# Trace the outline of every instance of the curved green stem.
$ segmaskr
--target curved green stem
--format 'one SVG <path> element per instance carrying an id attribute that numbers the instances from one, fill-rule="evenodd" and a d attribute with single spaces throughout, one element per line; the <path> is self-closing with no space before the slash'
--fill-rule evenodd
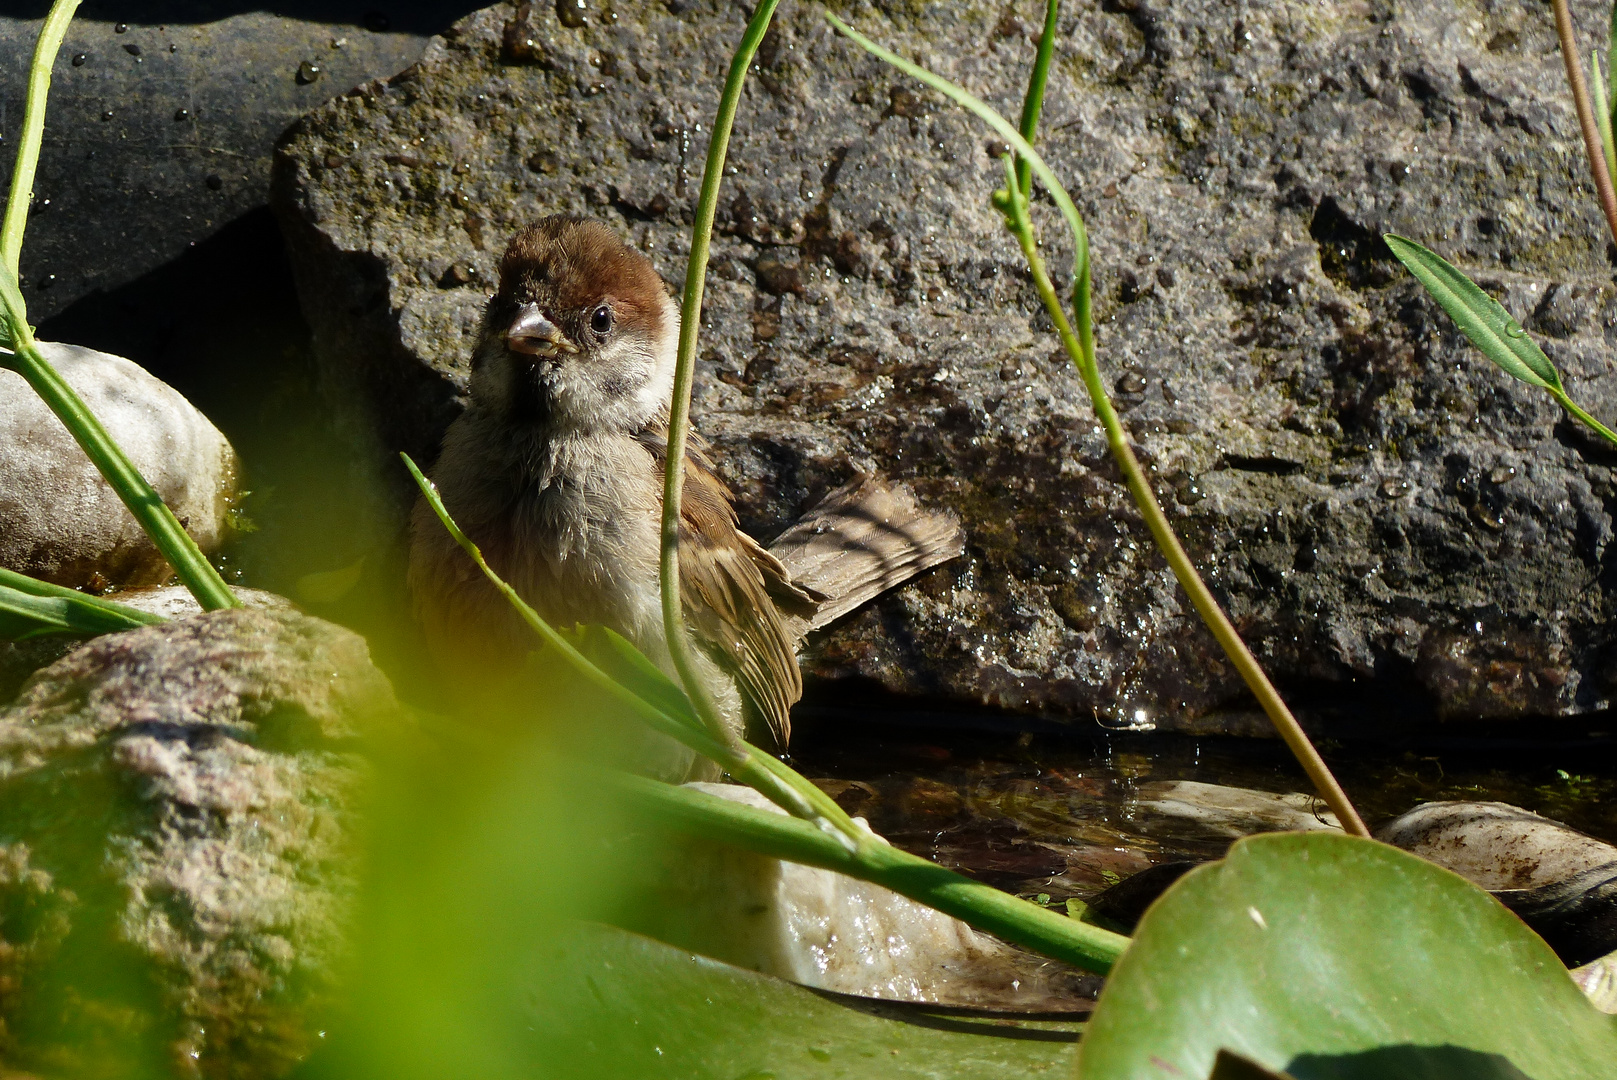
<path id="1" fill-rule="evenodd" d="M 1348 833 L 1368 837 L 1369 832 L 1347 796 L 1201 578 L 1157 502 L 1104 389 L 1095 357 L 1089 311 L 1090 286 L 1087 259 L 1082 267 L 1073 298 L 1081 333 L 1074 335 L 1038 250 L 1025 201 L 1013 187 L 1008 194 L 1009 222 L 1033 274 L 1035 286 L 1087 388 L 1094 409 L 1105 430 L 1110 451 L 1119 464 L 1134 500 L 1154 539 L 1192 603 L 1318 791 Z M 1007 183 L 1015 185 L 1012 164 L 1006 161 Z"/>
<path id="2" fill-rule="evenodd" d="M 14 277 L 0 266 L 0 305 L 5 309 L 13 353 L 0 362 L 20 374 L 62 422 L 203 608 L 211 610 L 240 606 L 237 599 L 171 511 L 65 379 L 39 353 L 27 321 L 25 307 Z"/>
<path id="3" fill-rule="evenodd" d="M 1568 413 L 1588 426 L 1608 441 L 1617 444 L 1617 432 L 1613 431 L 1576 404 L 1563 391 L 1551 387 L 1550 392 Z"/>
<path id="4" fill-rule="evenodd" d="M 656 731 L 718 763 L 734 777 L 759 791 L 785 810 L 841 837 L 839 842 L 852 849 L 864 842 L 867 836 L 837 804 L 807 780 L 771 756 L 744 742 L 718 741 L 707 732 L 696 715 L 675 716 L 637 694 L 604 671 L 544 619 L 488 565 L 477 545 L 460 529 L 443 504 L 434 484 L 423 475 L 408 454 L 399 455 L 435 515 L 461 548 L 547 646 L 555 650 L 595 688 L 627 708 L 630 713 Z"/>
<path id="5" fill-rule="evenodd" d="M 763 855 L 830 870 L 880 885 L 1005 940 L 1101 975 L 1109 971 L 1130 942 L 1126 937 L 1037 906 L 876 840 L 853 851 L 808 824 L 694 790 L 618 773 L 610 779 L 661 824 L 710 840 L 735 846 Z"/>
<path id="6" fill-rule="evenodd" d="M 661 535 L 660 584 L 665 635 L 671 659 L 700 718 L 713 738 L 735 745 L 740 738 L 725 725 L 698 670 L 685 625 L 680 585 L 679 544 L 685 446 L 689 427 L 689 407 L 711 235 L 731 130 L 746 72 L 769 25 L 779 0 L 760 0 L 733 58 L 713 125 L 695 217 L 681 309 L 681 325 L 669 418 Z"/>
<path id="7" fill-rule="evenodd" d="M 55 59 L 80 0 L 56 0 L 44 20 L 34 51 L 29 73 L 22 128 L 4 216 L 0 221 L 0 263 L 14 279 L 19 277 L 19 261 L 43 131 L 51 74 Z"/>

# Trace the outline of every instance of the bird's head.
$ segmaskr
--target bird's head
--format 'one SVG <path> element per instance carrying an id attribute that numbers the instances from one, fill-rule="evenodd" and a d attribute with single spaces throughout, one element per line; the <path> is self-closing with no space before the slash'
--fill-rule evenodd
<path id="1" fill-rule="evenodd" d="M 473 367 L 472 391 L 475 402 L 518 422 L 574 431 L 638 430 L 668 410 L 679 331 L 679 311 L 649 260 L 623 243 L 607 226 L 593 220 L 553 215 L 522 229 L 511 241 L 501 261 L 499 289 L 486 306 Z"/>

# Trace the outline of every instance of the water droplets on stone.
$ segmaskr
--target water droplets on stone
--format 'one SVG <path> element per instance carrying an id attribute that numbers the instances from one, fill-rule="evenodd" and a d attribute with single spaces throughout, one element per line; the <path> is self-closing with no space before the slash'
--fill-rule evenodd
<path id="1" fill-rule="evenodd" d="M 295 78 L 299 85 L 307 85 L 313 83 L 320 77 L 321 69 L 318 65 L 310 61 L 306 60 L 301 63 L 297 69 Z"/>
<path id="2" fill-rule="evenodd" d="M 71 62 L 72 66 L 77 67 L 83 67 L 88 58 L 86 53 L 78 53 L 73 56 Z"/>

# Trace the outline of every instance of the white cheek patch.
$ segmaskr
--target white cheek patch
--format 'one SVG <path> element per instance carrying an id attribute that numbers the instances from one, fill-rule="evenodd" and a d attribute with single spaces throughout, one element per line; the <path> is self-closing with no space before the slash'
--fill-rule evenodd
<path id="1" fill-rule="evenodd" d="M 648 419 L 668 410 L 673 387 L 677 357 L 680 323 L 679 308 L 671 297 L 663 296 L 664 328 L 660 339 L 653 341 L 648 350 L 648 378 L 635 395 L 635 404 Z"/>

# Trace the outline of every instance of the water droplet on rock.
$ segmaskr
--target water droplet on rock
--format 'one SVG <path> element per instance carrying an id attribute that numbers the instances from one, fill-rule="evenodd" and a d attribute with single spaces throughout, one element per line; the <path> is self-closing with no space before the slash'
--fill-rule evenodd
<path id="1" fill-rule="evenodd" d="M 1516 474 L 1514 467 L 1500 465 L 1493 468 L 1489 474 L 1488 479 L 1494 485 L 1503 485 L 1513 478 Z"/>
<path id="2" fill-rule="evenodd" d="M 123 46 L 125 52 L 132 56 L 139 57 L 141 54 L 141 49 L 138 44 L 130 43 Z"/>
<path id="3" fill-rule="evenodd" d="M 223 179 L 217 174 L 208 174 L 205 178 L 205 184 L 211 191 L 220 191 L 223 186 Z"/>
<path id="4" fill-rule="evenodd" d="M 78 53 L 73 56 L 71 62 L 73 67 L 83 67 L 87 60 L 87 54 L 83 53 Z"/>
<path id="5" fill-rule="evenodd" d="M 1382 498 L 1393 499 L 1403 496 L 1408 490 L 1408 486 L 1403 480 L 1393 477 L 1387 477 L 1381 481 L 1378 491 Z"/>
<path id="6" fill-rule="evenodd" d="M 121 22 L 115 25 L 114 30 L 115 33 L 120 34 L 126 33 L 128 29 L 128 24 Z"/>
<path id="7" fill-rule="evenodd" d="M 190 113 L 188 109 L 184 108 L 179 108 L 174 115 L 174 120 L 178 122 L 188 121 L 190 118 Z"/>
<path id="8" fill-rule="evenodd" d="M 307 85 L 313 83 L 320 77 L 321 71 L 320 67 L 312 62 L 305 60 L 299 66 L 296 73 L 296 81 L 301 85 Z"/>
<path id="9" fill-rule="evenodd" d="M 1143 392 L 1147 384 L 1146 380 L 1140 372 L 1130 369 L 1117 379 L 1116 388 L 1119 393 L 1128 394 L 1137 394 Z"/>
<path id="10" fill-rule="evenodd" d="M 585 0 L 557 0 L 556 8 L 559 21 L 567 28 L 577 28 L 585 25 L 587 6 Z"/>

